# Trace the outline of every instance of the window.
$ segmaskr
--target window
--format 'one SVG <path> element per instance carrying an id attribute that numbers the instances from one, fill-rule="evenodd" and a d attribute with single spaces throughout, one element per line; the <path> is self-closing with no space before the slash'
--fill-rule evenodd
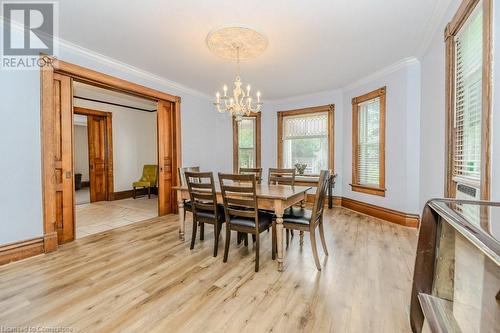
<path id="1" fill-rule="evenodd" d="M 481 155 L 481 128 L 482 82 L 482 10 L 476 10 L 458 34 L 455 41 L 456 58 L 455 81 L 455 93 L 454 138 L 455 143 L 453 176 L 467 178 L 472 181 L 476 181 L 479 188 Z"/>
<path id="2" fill-rule="evenodd" d="M 239 123 L 233 117 L 233 168 L 234 172 L 238 172 L 239 168 L 256 168 L 260 167 L 260 129 L 261 123 L 260 112 L 252 115 L 244 117 Z"/>
<path id="3" fill-rule="evenodd" d="M 352 137 L 353 147 L 352 151 L 353 157 L 352 184 L 351 185 L 353 191 L 361 192 L 376 195 L 385 196 L 385 99 L 386 91 L 385 87 L 359 97 L 353 98 L 352 102 L 353 106 L 353 135 Z"/>
<path id="4" fill-rule="evenodd" d="M 490 52 L 483 52 L 491 48 L 491 41 L 484 36 L 489 36 L 491 0 L 476 1 L 465 0 L 455 16 L 445 30 L 447 49 L 447 96 L 446 100 L 447 116 L 447 182 L 445 195 L 449 197 L 455 197 L 457 184 L 463 184 L 480 189 L 482 199 L 488 200 L 489 196 L 489 168 L 487 156 L 489 156 L 489 131 L 490 107 L 489 94 L 491 78 L 490 70 L 491 66 Z"/>
<path id="5" fill-rule="evenodd" d="M 306 165 L 304 173 L 315 175 L 319 174 L 321 170 L 333 170 L 333 105 L 326 105 L 324 106 L 288 111 L 284 111 L 278 112 L 278 166 L 284 168 L 294 168 L 297 163 Z"/>

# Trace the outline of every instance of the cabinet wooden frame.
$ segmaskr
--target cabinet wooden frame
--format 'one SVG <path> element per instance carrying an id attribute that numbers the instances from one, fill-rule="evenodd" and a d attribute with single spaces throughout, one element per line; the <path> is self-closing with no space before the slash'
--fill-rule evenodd
<path id="1" fill-rule="evenodd" d="M 168 140 L 159 140 L 159 158 L 160 180 L 165 178 L 165 183 L 174 186 L 178 185 L 178 179 L 175 172 L 182 163 L 181 146 L 180 97 L 175 96 L 89 69 L 62 61 L 50 56 L 41 54 L 39 62 L 43 65 L 40 69 L 41 91 L 41 112 L 42 172 L 42 193 L 43 215 L 44 245 L 44 252 L 50 252 L 56 250 L 58 246 L 56 199 L 57 188 L 54 157 L 55 145 L 54 86 L 54 75 L 60 75 L 92 85 L 152 100 L 158 103 L 158 127 L 162 129 L 164 133 L 168 133 Z M 170 198 L 170 206 L 159 200 L 159 215 L 163 215 L 177 212 L 177 203 L 175 190 L 164 188 L 160 196 Z"/>
<path id="2" fill-rule="evenodd" d="M 311 114 L 324 112 L 328 112 L 328 168 L 332 173 L 334 169 L 334 131 L 335 131 L 334 127 L 335 121 L 334 117 L 335 105 L 333 104 L 329 104 L 325 105 L 291 110 L 281 111 L 277 111 L 277 162 L 278 168 L 283 168 L 283 121 L 285 117 Z"/>
<path id="3" fill-rule="evenodd" d="M 352 191 L 381 196 L 385 197 L 386 188 L 385 187 L 385 135 L 386 113 L 386 87 L 382 87 L 366 94 L 352 98 L 352 180 L 351 187 Z M 359 104 L 376 98 L 379 98 L 380 103 L 379 130 L 379 187 L 374 187 L 360 184 L 358 179 L 358 149 L 359 127 Z"/>
<path id="4" fill-rule="evenodd" d="M 244 117 L 245 118 L 255 118 L 255 164 L 254 168 L 261 168 L 261 112 L 256 112 Z M 233 141 L 233 172 L 238 174 L 239 170 L 239 141 L 238 124 L 235 117 L 232 117 Z"/>
<path id="5" fill-rule="evenodd" d="M 492 0 L 463 0 L 459 8 L 452 19 L 445 28 L 444 36 L 446 48 L 445 67 L 445 120 L 446 124 L 445 183 L 444 196 L 452 198 L 456 196 L 456 183 L 453 179 L 455 139 L 454 119 L 455 105 L 455 71 L 456 67 L 455 58 L 455 47 L 456 37 L 462 27 L 478 5 L 483 5 L 483 57 L 482 80 L 482 100 L 481 123 L 482 131 L 481 143 L 480 196 L 481 200 L 490 200 L 490 194 L 491 162 L 491 120 L 492 96 Z"/>
<path id="6" fill-rule="evenodd" d="M 87 116 L 97 116 L 105 118 L 106 126 L 106 140 L 105 144 L 106 156 L 106 200 L 110 201 L 114 200 L 114 180 L 113 157 L 113 150 L 112 127 L 112 112 L 107 112 L 101 111 L 80 107 L 73 107 L 73 114 L 77 114 Z"/>

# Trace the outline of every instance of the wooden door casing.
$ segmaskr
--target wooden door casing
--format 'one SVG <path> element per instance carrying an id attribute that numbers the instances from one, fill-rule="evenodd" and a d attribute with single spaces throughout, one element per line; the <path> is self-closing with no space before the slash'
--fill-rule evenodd
<path id="1" fill-rule="evenodd" d="M 108 199 L 107 186 L 107 149 L 106 118 L 101 116 L 88 115 L 87 118 L 89 157 L 89 169 L 90 191 L 90 202 L 104 201 Z"/>
<path id="2" fill-rule="evenodd" d="M 157 105 L 158 131 L 158 161 L 159 165 L 158 172 L 158 210 L 159 216 L 161 216 L 172 213 L 172 177 L 172 146 L 173 144 L 171 139 L 172 121 L 172 103 L 167 101 L 158 101 Z"/>
<path id="3" fill-rule="evenodd" d="M 56 213 L 56 229 L 59 244 L 74 240 L 74 188 L 72 144 L 73 127 L 72 112 L 72 78 L 62 75 L 54 74 L 53 78 L 54 114 L 54 159 L 55 187 L 56 193 L 55 197 Z"/>

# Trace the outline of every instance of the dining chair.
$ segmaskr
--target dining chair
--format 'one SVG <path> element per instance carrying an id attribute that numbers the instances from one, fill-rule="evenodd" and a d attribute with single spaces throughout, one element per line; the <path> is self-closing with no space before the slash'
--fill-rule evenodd
<path id="1" fill-rule="evenodd" d="M 268 175 L 268 184 L 271 185 L 289 185 L 294 186 L 295 181 L 296 171 L 294 168 L 269 168 Z"/>
<path id="2" fill-rule="evenodd" d="M 198 224 L 200 227 L 200 240 L 204 240 L 204 227 L 205 223 L 214 225 L 214 237 L 215 241 L 214 245 L 213 256 L 216 257 L 218 248 L 218 242 L 221 229 L 224 222 L 224 215 L 222 207 L 217 204 L 217 198 L 214 180 L 212 172 L 185 172 L 185 175 L 191 202 L 193 218 L 193 228 L 190 249 L 193 249 L 195 243 Z"/>
<path id="3" fill-rule="evenodd" d="M 242 175 L 226 174 L 218 173 L 221 191 L 223 199 L 226 225 L 226 235 L 224 257 L 223 262 L 227 262 L 229 250 L 231 231 L 255 235 L 255 272 L 259 271 L 260 233 L 273 227 L 272 219 L 273 215 L 267 212 L 258 211 L 256 191 L 256 179 L 254 175 Z M 272 237 L 273 248 L 275 248 L 275 237 Z M 274 259 L 274 251 L 271 251 L 273 256 Z M 273 228 L 273 235 L 275 234 Z"/>
<path id="4" fill-rule="evenodd" d="M 182 186 L 187 186 L 186 178 L 185 173 L 188 172 L 200 172 L 200 168 L 199 166 L 195 166 L 193 167 L 182 167 L 178 168 L 179 180 L 179 184 Z M 183 200 L 184 208 L 184 219 L 185 219 L 187 211 L 192 212 L 192 208 L 191 201 L 189 200 Z"/>
<path id="5" fill-rule="evenodd" d="M 324 204 L 328 183 L 329 172 L 323 169 L 320 173 L 318 185 L 313 205 L 312 210 L 293 206 L 285 210 L 283 216 L 283 227 L 289 230 L 297 230 L 301 232 L 308 231 L 310 234 L 310 238 L 312 250 L 316 266 L 318 270 L 321 270 L 316 244 L 316 229 L 318 227 L 322 245 L 325 255 L 328 255 L 328 251 L 326 245 L 324 233 L 323 220 Z M 273 252 L 277 250 L 273 247 Z M 275 220 L 272 224 L 276 224 Z"/>
<path id="6" fill-rule="evenodd" d="M 252 174 L 255 176 L 257 184 L 261 184 L 262 178 L 262 168 L 240 168 L 239 170 L 239 174 Z"/>

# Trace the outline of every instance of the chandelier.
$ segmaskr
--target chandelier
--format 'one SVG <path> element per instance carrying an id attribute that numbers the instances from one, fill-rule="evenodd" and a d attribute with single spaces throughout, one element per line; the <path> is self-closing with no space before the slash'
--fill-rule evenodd
<path id="1" fill-rule="evenodd" d="M 221 95 L 219 91 L 216 94 L 216 101 L 213 103 L 219 113 L 227 112 L 239 122 L 245 116 L 249 116 L 251 113 L 260 112 L 263 104 L 261 100 L 261 94 L 258 90 L 254 99 L 251 94 L 251 86 L 248 84 L 245 89 L 241 80 L 240 73 L 240 58 L 247 59 L 255 57 L 264 51 L 267 45 L 267 39 L 262 35 L 252 29 L 236 27 L 219 29 L 207 36 L 207 44 L 210 50 L 222 57 L 227 59 L 236 60 L 237 67 L 236 72 L 236 76 L 232 93 L 228 95 L 228 85 L 223 85 L 223 94 Z"/>

